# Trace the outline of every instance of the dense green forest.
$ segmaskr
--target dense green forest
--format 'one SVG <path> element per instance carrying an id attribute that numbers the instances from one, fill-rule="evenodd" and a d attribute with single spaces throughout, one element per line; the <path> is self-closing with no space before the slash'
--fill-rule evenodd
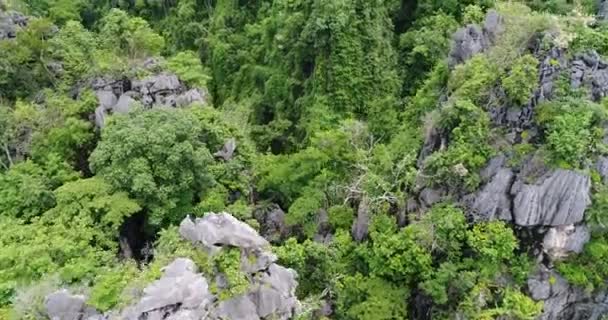
<path id="1" fill-rule="evenodd" d="M 191 218 L 224 211 L 244 222 L 270 242 L 278 264 L 296 270 L 298 310 L 292 318 L 354 320 L 422 319 L 595 319 L 608 319 L 608 99 L 608 2 L 592 0 L 108 0 L 8 0 L 0 5 L 0 319 L 49 319 L 47 296 L 62 287 L 85 296 L 87 305 L 104 315 L 93 319 L 124 319 L 117 313 L 139 297 L 132 293 L 159 279 L 164 266 L 179 257 L 192 258 L 222 302 L 248 293 L 251 278 L 242 266 L 246 257 L 234 246 L 217 254 L 202 251 L 183 239 L 178 226 Z M 220 272 L 222 282 L 208 275 Z"/>

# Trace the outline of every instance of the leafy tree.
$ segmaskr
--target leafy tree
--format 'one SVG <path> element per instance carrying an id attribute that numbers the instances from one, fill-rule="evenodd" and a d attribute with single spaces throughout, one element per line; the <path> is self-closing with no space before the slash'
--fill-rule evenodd
<path id="1" fill-rule="evenodd" d="M 406 228 L 398 232 L 394 233 L 390 230 L 373 230 L 370 232 L 371 244 L 365 258 L 369 266 L 370 273 L 377 276 L 382 277 L 395 282 L 405 283 L 409 283 L 413 282 L 417 279 L 424 279 L 429 276 L 431 270 L 432 258 L 428 250 L 419 245 L 416 240 L 416 234 L 412 228 Z M 373 223 L 382 223 L 377 219 L 386 219 L 378 215 Z"/>
<path id="2" fill-rule="evenodd" d="M 299 244 L 295 238 L 290 238 L 285 243 L 278 247 L 276 247 L 274 251 L 279 258 L 279 263 L 284 266 L 298 270 L 298 276 L 302 279 L 307 279 L 307 281 L 303 281 L 298 285 L 297 292 L 298 296 L 303 298 L 312 294 L 317 294 L 322 292 L 331 282 L 334 269 L 332 261 L 336 258 L 331 249 L 324 245 L 308 240 Z"/>
<path id="3" fill-rule="evenodd" d="M 55 196 L 53 190 L 66 182 L 76 179 L 78 175 L 66 164 L 58 158 L 51 155 L 49 161 L 43 165 L 39 165 L 31 161 L 26 161 L 15 165 L 8 171 L 4 173 L 0 173 L 0 216 L 5 216 L 27 220 L 29 220 L 41 214 L 55 205 Z"/>
<path id="4" fill-rule="evenodd" d="M 401 57 L 407 67 L 400 69 L 406 72 L 403 84 L 406 94 L 414 94 L 416 89 L 422 85 L 428 74 L 438 62 L 446 56 L 450 47 L 451 38 L 458 25 L 453 16 L 440 12 L 438 14 L 424 17 L 417 21 L 410 31 L 400 35 L 399 42 Z"/>
<path id="5" fill-rule="evenodd" d="M 150 212 L 150 223 L 154 226 L 160 226 L 170 222 L 179 222 L 188 212 L 192 212 L 193 204 L 201 195 L 210 181 L 207 167 L 211 161 L 210 152 L 200 138 L 202 131 L 196 118 L 187 110 L 154 109 L 147 111 L 136 111 L 123 115 L 115 115 L 102 132 L 101 140 L 91 156 L 91 165 L 93 170 L 105 179 L 117 190 L 123 190 L 139 202 L 142 207 Z"/>
<path id="6" fill-rule="evenodd" d="M 18 31 L 16 39 L 9 41 L 0 41 L 0 96 L 10 99 L 14 99 L 18 97 L 25 97 L 45 87 L 52 86 L 55 82 L 56 75 L 50 70 L 48 65 L 51 61 L 48 51 L 49 47 L 48 39 L 52 33 L 53 29 L 52 23 L 46 19 L 40 18 L 29 21 L 27 27 Z"/>
<path id="7" fill-rule="evenodd" d="M 559 166 L 576 168 L 582 166 L 587 158 L 592 154 L 597 152 L 603 130 L 596 125 L 606 117 L 602 107 L 590 102 L 574 98 L 566 98 L 565 100 L 544 104 L 539 109 L 536 120 L 546 129 L 546 146 L 551 155 L 551 161 Z"/>
<path id="8" fill-rule="evenodd" d="M 107 48 L 113 48 L 124 54 L 131 59 L 142 58 L 159 54 L 163 48 L 165 44 L 164 38 L 153 31 L 150 27 L 146 20 L 139 17 L 131 17 L 124 11 L 117 9 L 113 9 L 102 19 L 99 36 L 103 45 Z"/>

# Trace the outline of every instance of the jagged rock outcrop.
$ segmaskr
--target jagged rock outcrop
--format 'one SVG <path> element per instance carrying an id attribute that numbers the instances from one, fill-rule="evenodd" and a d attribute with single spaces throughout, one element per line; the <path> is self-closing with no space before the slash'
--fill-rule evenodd
<path id="1" fill-rule="evenodd" d="M 527 283 L 530 294 L 533 299 L 544 303 L 543 314 L 537 319 L 542 320 L 600 320 L 602 316 L 608 313 L 608 297 L 604 294 L 600 294 L 593 296 L 580 289 L 570 286 L 566 280 L 554 271 L 540 265 L 537 270 L 529 276 Z"/>
<path id="2" fill-rule="evenodd" d="M 190 241 L 195 244 L 202 244 L 205 248 L 214 249 L 227 245 L 240 248 L 248 249 L 268 247 L 269 245 L 268 241 L 259 235 L 253 228 L 237 219 L 228 213 L 210 213 L 201 218 L 196 218 L 194 221 L 187 217 L 180 225 L 179 231 L 183 238 Z"/>
<path id="3" fill-rule="evenodd" d="M 95 111 L 95 122 L 98 127 L 103 127 L 105 123 L 105 118 L 107 114 L 129 112 L 136 102 L 146 108 L 161 107 L 183 107 L 188 106 L 194 103 L 205 104 L 208 99 L 208 94 L 205 90 L 197 88 L 189 88 L 179 80 L 177 76 L 169 73 L 161 73 L 139 80 L 133 79 L 97 78 L 93 80 L 90 86 L 95 92 L 99 102 L 99 105 Z"/>
<path id="4" fill-rule="evenodd" d="M 14 11 L 0 11 L 0 40 L 9 39 L 15 38 L 18 30 L 27 26 L 29 18 L 21 13 Z"/>
<path id="5" fill-rule="evenodd" d="M 516 224 L 522 226 L 556 226 L 576 224 L 583 220 L 585 211 L 590 202 L 590 190 L 591 182 L 588 176 L 572 171 L 559 169 L 546 174 L 534 184 L 528 184 L 521 180 L 515 181 L 510 193 L 514 196 L 513 203 L 513 216 Z"/>
<path id="6" fill-rule="evenodd" d="M 194 262 L 188 259 L 178 258 L 163 269 L 163 276 L 158 280 L 154 282 L 144 289 L 144 294 L 138 303 L 122 312 L 120 318 L 127 320 L 150 319 L 201 319 L 207 314 L 209 309 L 215 298 L 210 292 L 207 280 L 200 274 Z M 167 318 L 166 314 L 176 313 Z M 180 309 L 175 312 L 176 308 Z"/>
<path id="7" fill-rule="evenodd" d="M 458 30 L 453 37 L 453 44 L 449 56 L 449 64 L 452 66 L 462 63 L 469 59 L 476 54 L 485 51 L 493 44 L 497 37 L 503 30 L 503 19 L 496 11 L 490 10 L 487 14 L 483 26 L 472 24 Z"/>
<path id="8" fill-rule="evenodd" d="M 550 228 L 545 235 L 543 241 L 543 251 L 553 260 L 564 258 L 573 253 L 582 253 L 584 246 L 590 239 L 590 233 L 588 229 L 585 225 L 576 226 L 572 225 L 561 226 Z"/>
<path id="9" fill-rule="evenodd" d="M 596 169 L 598 172 L 601 178 L 603 183 L 608 183 L 608 157 L 602 156 L 600 156 L 596 164 Z"/>
<path id="10" fill-rule="evenodd" d="M 208 251 L 211 255 L 218 254 L 227 247 L 238 248 L 241 252 L 241 269 L 249 283 L 247 291 L 242 294 L 222 299 L 212 287 L 220 289 L 225 288 L 227 284 L 225 276 L 215 270 L 213 274 L 201 274 L 192 259 L 178 258 L 164 268 L 162 277 L 145 288 L 139 301 L 121 310 L 111 311 L 103 316 L 85 305 L 85 296 L 71 295 L 65 289 L 47 296 L 47 313 L 52 320 L 217 320 L 257 320 L 266 319 L 285 320 L 293 318 L 300 306 L 295 293 L 297 284 L 295 271 L 276 264 L 277 257 L 268 250 L 269 243 L 249 226 L 226 213 L 210 213 L 201 218 L 194 219 L 186 218 L 180 225 L 180 234 L 195 245 Z"/>

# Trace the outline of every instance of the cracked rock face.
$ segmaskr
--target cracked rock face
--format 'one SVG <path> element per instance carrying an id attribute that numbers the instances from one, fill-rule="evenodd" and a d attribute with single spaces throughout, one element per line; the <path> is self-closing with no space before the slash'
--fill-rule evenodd
<path id="1" fill-rule="evenodd" d="M 494 220 L 498 219 L 507 221 L 512 219 L 511 204 L 511 200 L 509 196 L 509 191 L 514 179 L 514 174 L 509 168 L 500 168 L 489 183 L 485 185 L 481 191 L 477 194 L 471 208 L 482 220 Z"/>
<path id="2" fill-rule="evenodd" d="M 535 184 L 528 184 L 518 180 L 512 187 L 511 193 L 514 197 L 513 204 L 513 214 L 516 224 L 522 226 L 556 226 L 577 224 L 583 220 L 585 211 L 590 202 L 590 188 L 591 182 L 588 176 L 573 171 L 560 169 L 546 174 Z"/>

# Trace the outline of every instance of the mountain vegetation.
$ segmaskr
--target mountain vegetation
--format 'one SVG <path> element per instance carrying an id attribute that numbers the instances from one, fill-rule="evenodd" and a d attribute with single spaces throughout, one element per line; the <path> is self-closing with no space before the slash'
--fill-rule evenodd
<path id="1" fill-rule="evenodd" d="M 161 268 L 180 256 L 192 259 L 200 269 L 223 273 L 227 286 L 215 289 L 222 301 L 247 293 L 249 273 L 241 270 L 243 255 L 235 248 L 216 254 L 204 253 L 179 237 L 177 226 L 186 218 L 227 211 L 269 240 L 280 264 L 298 272 L 299 319 L 376 320 L 405 319 L 607 319 L 608 310 L 608 99 L 608 2 L 591 0 L 257 0 L 7 0 L 0 8 L 0 319 L 45 319 L 45 296 L 62 287 L 87 296 L 87 304 L 102 312 L 122 309 L 135 299 L 130 292 L 161 278 Z"/>

